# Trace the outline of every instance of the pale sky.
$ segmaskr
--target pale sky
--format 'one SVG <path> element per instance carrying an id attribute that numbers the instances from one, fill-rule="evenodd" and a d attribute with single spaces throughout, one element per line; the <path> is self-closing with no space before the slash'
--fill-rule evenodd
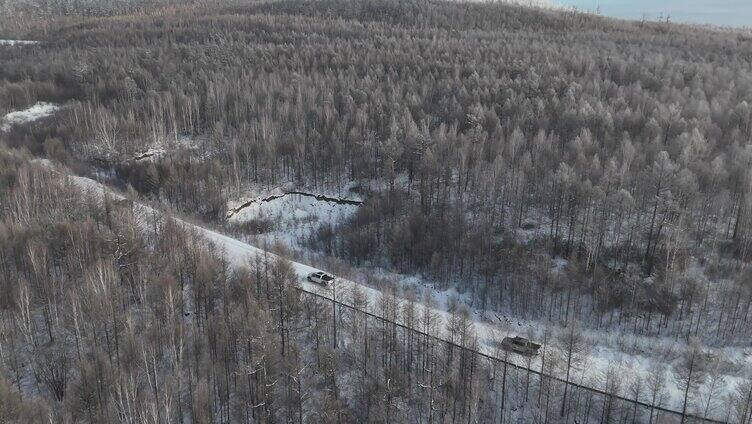
<path id="1" fill-rule="evenodd" d="M 579 9 L 594 11 L 599 5 L 602 15 L 628 19 L 641 19 L 643 15 L 653 20 L 660 16 L 670 15 L 672 21 L 697 23 L 739 27 L 752 27 L 752 0 L 555 0 L 556 3 L 566 6 L 575 6 Z"/>

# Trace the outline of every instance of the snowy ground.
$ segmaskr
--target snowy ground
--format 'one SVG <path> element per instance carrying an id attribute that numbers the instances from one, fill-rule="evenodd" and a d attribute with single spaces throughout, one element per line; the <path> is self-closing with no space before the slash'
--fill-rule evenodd
<path id="1" fill-rule="evenodd" d="M 557 3 L 551 0 L 502 0 L 503 3 L 506 3 L 516 5 L 529 7 L 544 8 L 560 8 L 561 6 Z"/>
<path id="2" fill-rule="evenodd" d="M 362 202 L 361 198 L 350 192 L 338 193 L 305 191 L 308 195 L 289 192 L 295 190 L 291 186 L 279 187 L 269 190 L 257 190 L 253 196 L 246 197 L 241 201 L 235 201 L 228 204 L 228 224 L 232 227 L 237 227 L 254 222 L 260 225 L 268 224 L 270 228 L 255 237 L 256 243 L 271 245 L 281 243 L 290 249 L 303 249 L 302 243 L 319 225 L 327 223 L 332 225 L 336 225 L 356 213 L 359 206 L 349 202 Z M 334 199 L 344 200 L 346 202 L 339 202 Z M 326 199 L 320 197 L 325 195 Z"/>
<path id="3" fill-rule="evenodd" d="M 6 45 L 9 46 L 15 46 L 34 45 L 39 43 L 38 41 L 28 40 L 16 40 L 0 39 L 0 46 Z"/>
<path id="4" fill-rule="evenodd" d="M 56 112 L 59 108 L 59 106 L 51 103 L 40 102 L 27 109 L 6 114 L 0 121 L 0 130 L 4 131 L 8 131 L 15 125 L 19 125 L 36 121 L 43 118 L 50 116 Z"/>
<path id="5" fill-rule="evenodd" d="M 197 159 L 205 159 L 211 156 L 211 149 L 206 144 L 207 140 L 201 137 L 181 136 L 171 134 L 165 136 L 157 137 L 157 141 L 152 141 L 148 146 L 143 149 L 137 151 L 130 159 L 136 162 L 147 161 L 157 161 L 166 157 L 175 152 L 185 151 L 200 152 L 201 154 L 197 156 Z"/>
<path id="6" fill-rule="evenodd" d="M 583 330 L 586 336 L 595 345 L 582 364 L 573 374 L 570 380 L 599 388 L 600 377 L 610 366 L 617 365 L 625 371 L 625 391 L 628 384 L 628 375 L 641 374 L 645 377 L 657 359 L 636 353 L 624 353 L 614 347 L 623 342 L 618 334 L 604 334 Z M 471 311 L 475 322 L 475 328 L 480 341 L 480 349 L 487 354 L 494 354 L 499 338 L 509 335 L 531 335 L 540 342 L 544 330 L 538 323 L 519 320 L 515 318 L 485 314 L 478 311 Z M 272 260 L 276 255 L 218 232 L 179 220 L 186 227 L 197 232 L 224 251 L 231 263 L 236 266 L 247 265 L 252 257 L 260 255 Z M 733 390 L 738 377 L 752 368 L 752 352 L 730 349 L 726 355 L 736 360 L 736 365 L 725 370 L 727 391 Z M 376 304 L 382 293 L 378 288 L 361 281 L 338 279 L 336 286 L 338 300 L 347 301 L 347 295 L 357 286 L 369 297 L 371 306 Z M 308 282 L 304 278 L 318 269 L 303 263 L 293 262 L 303 289 L 327 297 L 331 296 L 331 290 Z M 460 295 L 452 291 L 439 292 L 434 290 L 433 294 L 438 303 L 434 310 L 446 323 L 450 316 L 447 310 L 452 298 L 462 300 Z M 667 354 L 664 362 L 670 364 L 677 359 L 682 347 L 681 341 L 649 339 L 638 343 L 661 344 Z M 668 397 L 663 406 L 674 409 L 680 409 L 682 394 L 673 380 L 668 378 Z M 90 179 L 79 177 L 71 177 L 79 187 L 95 192 L 102 192 L 110 189 Z M 146 205 L 136 204 L 136 211 L 142 218 L 145 225 L 155 216 L 159 216 L 160 212 Z M 311 210 L 300 204 L 301 200 L 292 197 L 286 202 L 302 209 L 292 215 L 307 216 Z M 524 367 L 527 360 L 516 355 L 511 355 L 510 360 Z M 540 356 L 531 361 L 532 369 L 541 369 Z M 271 206 L 269 213 L 278 212 L 281 206 Z M 419 281 L 407 282 L 418 287 L 422 286 Z M 557 348 L 549 347 L 549 358 Z M 557 330 L 553 329 L 554 336 Z"/>

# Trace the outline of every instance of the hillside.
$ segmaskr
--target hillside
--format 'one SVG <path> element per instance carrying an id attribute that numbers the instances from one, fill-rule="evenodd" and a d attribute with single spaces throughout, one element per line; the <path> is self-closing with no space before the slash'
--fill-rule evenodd
<path id="1" fill-rule="evenodd" d="M 166 213 L 192 223 L 177 250 L 202 250 L 220 264 L 212 283 L 220 293 L 246 260 L 256 283 L 265 268 L 250 257 L 279 257 L 292 293 L 301 289 L 332 298 L 303 280 L 316 268 L 336 273 L 348 293 L 358 286 L 371 309 L 344 300 L 342 306 L 405 327 L 384 349 L 383 378 L 338 374 L 364 347 L 355 334 L 333 342 L 331 377 L 321 380 L 320 340 L 311 334 L 311 311 L 297 305 L 273 327 L 280 334 L 274 368 L 286 360 L 285 345 L 294 340 L 301 352 L 317 352 L 317 371 L 306 377 L 310 387 L 286 385 L 287 413 L 280 403 L 261 420 L 328 422 L 312 404 L 333 384 L 339 421 L 494 422 L 508 419 L 571 422 L 590 419 L 655 422 L 654 407 L 670 410 L 664 419 L 681 421 L 681 415 L 743 423 L 751 418 L 752 344 L 752 191 L 752 40 L 746 33 L 656 22 L 629 22 L 564 10 L 531 8 L 513 4 L 375 0 L 260 1 L 256 2 L 53 2 L 35 7 L 5 5 L 0 38 L 26 42 L 0 42 L 0 142 L 7 154 L 26 164 L 8 168 L 44 167 L 30 178 L 43 206 L 56 190 L 44 172 L 75 174 L 132 206 L 149 204 L 152 223 L 108 218 L 109 203 L 70 192 L 88 211 L 45 206 L 25 217 L 19 170 L 8 171 L 0 211 L 9 228 L 61 226 L 80 214 L 97 223 L 92 236 L 111 241 L 113 228 L 131 225 L 144 260 L 136 279 L 144 293 L 121 293 L 120 313 L 143 326 L 142 297 L 169 274 L 181 280 L 182 301 L 196 309 L 207 292 L 195 293 L 196 277 L 185 277 L 160 245 Z M 60 271 L 59 264 L 75 255 L 41 234 L 6 245 L 8 297 L 1 315 L 27 373 L 3 359 L 8 392 L 42 397 L 53 414 L 61 414 L 73 399 L 46 386 L 34 365 L 39 343 L 70 361 L 71 382 L 84 375 L 82 356 L 107 357 L 115 376 L 126 375 L 110 344 L 129 332 L 120 317 L 85 336 L 95 345 L 84 354 L 72 345 L 77 329 L 55 321 L 61 294 L 70 290 L 78 299 L 92 264 L 116 262 L 123 249 L 97 251 L 79 271 Z M 466 350 L 457 359 L 449 348 L 446 365 L 458 359 L 462 373 L 438 383 L 412 367 L 413 331 L 428 333 L 418 314 L 401 315 L 405 304 L 421 304 L 448 325 L 434 335 Z M 241 389 L 222 386 L 217 373 L 196 368 L 157 367 L 154 376 L 140 375 L 146 385 L 177 377 L 167 405 L 192 405 L 198 385 L 185 392 L 184 378 L 206 378 L 210 421 L 236 421 Z M 492 382 L 502 364 L 523 366 L 501 399 L 471 365 L 490 354 Z M 530 359 L 498 350 L 498 338 L 517 334 L 543 344 L 545 355 Z M 17 342 L 24 304 L 16 302 L 20 279 L 30 283 L 26 322 L 37 312 L 39 335 Z M 176 325 L 212 326 L 228 312 L 229 298 L 218 298 L 201 320 L 175 315 Z M 121 406 L 123 393 L 110 392 L 113 404 L 104 401 L 77 419 L 106 422 Z M 38 247 L 50 261 L 46 279 L 60 285 L 51 292 L 33 281 Z M 259 311 L 280 312 L 268 286 L 255 294 Z M 444 409 L 426 406 L 418 393 L 435 384 Z M 199 419 L 173 407 L 156 422 Z M 529 400 L 530 368 L 540 373 L 535 402 Z M 372 416 L 365 412 L 386 395 L 394 403 Z M 236 351 L 226 371 L 239 376 Z M 159 345 L 165 361 L 177 352 Z M 466 327 L 449 327 L 463 313 Z M 361 320 L 348 314 L 343 326 Z M 618 409 L 608 395 L 625 402 Z M 191 334 L 197 341 L 211 333 Z"/>

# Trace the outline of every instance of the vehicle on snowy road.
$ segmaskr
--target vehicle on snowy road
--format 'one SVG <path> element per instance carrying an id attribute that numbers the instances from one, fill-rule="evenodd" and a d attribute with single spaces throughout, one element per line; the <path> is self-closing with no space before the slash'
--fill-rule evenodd
<path id="1" fill-rule="evenodd" d="M 515 337 L 505 337 L 502 341 L 501 345 L 503 349 L 523 355 L 528 356 L 533 356 L 537 355 L 541 345 L 533 342 L 527 339 L 522 337 L 517 336 Z"/>
<path id="2" fill-rule="evenodd" d="M 312 273 L 307 276 L 308 281 L 313 283 L 325 286 L 332 282 L 335 278 L 333 275 L 320 271 Z"/>

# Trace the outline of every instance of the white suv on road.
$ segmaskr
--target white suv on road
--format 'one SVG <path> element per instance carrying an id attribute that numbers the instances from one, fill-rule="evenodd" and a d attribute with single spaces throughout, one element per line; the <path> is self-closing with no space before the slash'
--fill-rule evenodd
<path id="1" fill-rule="evenodd" d="M 310 282 L 326 286 L 328 283 L 332 282 L 335 278 L 333 275 L 320 271 L 308 274 L 307 280 Z"/>

